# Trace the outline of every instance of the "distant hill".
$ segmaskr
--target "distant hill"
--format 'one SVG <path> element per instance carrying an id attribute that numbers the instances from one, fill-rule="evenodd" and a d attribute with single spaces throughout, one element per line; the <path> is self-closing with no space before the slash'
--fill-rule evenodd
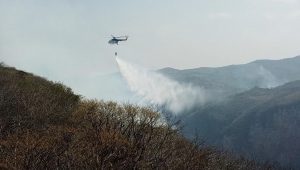
<path id="1" fill-rule="evenodd" d="M 180 118 L 184 120 L 186 126 L 185 135 L 189 135 L 197 133 L 211 144 L 226 148 L 247 156 L 258 158 L 262 160 L 275 160 L 286 165 L 292 165 L 293 167 L 300 168 L 300 132 L 300 55 L 296 57 L 278 60 L 259 60 L 246 64 L 236 65 L 214 68 L 200 68 L 181 70 L 170 68 L 165 68 L 158 71 L 170 78 L 181 83 L 186 83 L 202 87 L 214 97 L 206 105 L 192 109 L 191 114 L 185 114 Z"/>
<path id="2" fill-rule="evenodd" d="M 298 80 L 271 89 L 259 88 L 257 87 L 247 91 L 231 96 L 227 100 L 220 103 L 211 104 L 197 110 L 189 116 L 184 118 L 186 126 L 186 135 L 191 134 L 196 131 L 200 136 L 206 139 L 210 144 L 214 144 L 236 152 L 245 155 L 263 160 L 275 160 L 286 165 L 290 165 L 296 169 L 300 168 L 300 119 L 300 81 Z"/>
<path id="3" fill-rule="evenodd" d="M 286 59 L 276 60 L 259 60 L 246 64 L 225 66 L 225 67 L 210 68 L 204 67 L 192 69 L 180 70 L 175 69 L 171 68 L 165 68 L 158 71 L 170 78 L 182 83 L 188 83 L 192 84 L 196 86 L 200 86 L 204 88 L 212 94 L 219 97 L 226 96 L 234 94 L 248 90 L 254 87 L 269 88 L 278 86 L 288 82 L 296 80 L 300 80 L 300 56 Z"/>

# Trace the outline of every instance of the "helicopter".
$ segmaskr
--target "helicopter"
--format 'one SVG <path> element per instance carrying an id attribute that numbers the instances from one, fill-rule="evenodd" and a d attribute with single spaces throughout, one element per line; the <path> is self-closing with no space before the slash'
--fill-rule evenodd
<path id="1" fill-rule="evenodd" d="M 128 37 L 129 36 L 122 36 L 116 37 L 112 35 L 111 34 L 112 38 L 112 39 L 108 41 L 108 43 L 113 45 L 114 44 L 118 45 L 118 42 L 121 41 L 127 41 Z"/>

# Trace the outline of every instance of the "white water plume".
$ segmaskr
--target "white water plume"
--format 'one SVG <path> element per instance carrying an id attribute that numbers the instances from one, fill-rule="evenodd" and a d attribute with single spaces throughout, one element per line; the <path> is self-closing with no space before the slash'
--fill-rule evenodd
<path id="1" fill-rule="evenodd" d="M 181 84 L 175 81 L 170 79 L 163 75 L 157 72 L 148 70 L 127 62 L 117 57 L 116 60 L 118 64 L 121 73 L 124 78 L 127 82 L 130 89 L 147 102 L 157 105 L 164 106 L 168 109 L 174 113 L 180 113 L 193 107 L 198 104 L 204 104 L 204 91 L 201 89 L 193 86 L 189 84 Z"/>

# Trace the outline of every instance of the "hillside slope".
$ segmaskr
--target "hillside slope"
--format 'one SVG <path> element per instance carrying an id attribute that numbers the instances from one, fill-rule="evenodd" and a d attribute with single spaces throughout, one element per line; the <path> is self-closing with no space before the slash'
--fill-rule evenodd
<path id="1" fill-rule="evenodd" d="M 191 142 L 181 136 L 176 122 L 162 123 L 161 115 L 153 109 L 128 105 L 123 105 L 111 102 L 83 100 L 69 89 L 61 84 L 51 82 L 31 74 L 1 65 L 0 66 L 0 169 L 254 169 L 274 169 L 279 168 L 272 165 L 264 164 L 264 165 L 226 153 L 204 145 L 197 141 Z"/>
<path id="2" fill-rule="evenodd" d="M 232 96 L 227 100 L 221 103 L 211 105 L 198 110 L 191 116 L 185 119 L 187 126 L 186 133 L 188 134 L 196 129 L 200 136 L 206 138 L 209 142 L 228 149 L 233 150 L 244 155 L 253 156 L 262 160 L 275 160 L 283 164 L 299 168 L 300 152 L 300 135 L 299 131 L 300 127 L 300 81 L 295 81 L 272 89 L 254 88 L 248 91 Z"/>
<path id="3" fill-rule="evenodd" d="M 10 67 L 6 67 L 2 64 L 0 67 L 0 110 L 1 120 L 8 120 L 1 123 L 0 136 L 6 135 L 7 132 L 3 132 L 7 129 L 11 129 L 11 126 L 15 126 L 15 124 L 23 128 L 25 126 L 29 128 L 34 125 L 42 128 L 46 127 L 50 123 L 60 123 L 66 120 L 70 115 L 79 101 L 80 97 L 74 94 L 71 89 L 61 84 L 48 81 L 43 78 L 21 71 L 15 69 Z M 18 127 L 14 127 L 15 131 Z"/>

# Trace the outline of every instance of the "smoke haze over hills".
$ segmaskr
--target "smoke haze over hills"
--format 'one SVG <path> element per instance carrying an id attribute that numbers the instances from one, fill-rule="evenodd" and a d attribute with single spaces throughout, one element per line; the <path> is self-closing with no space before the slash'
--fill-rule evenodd
<path id="1" fill-rule="evenodd" d="M 121 58 L 117 58 L 117 62 L 121 73 L 106 76 L 94 82 L 101 82 L 101 88 L 98 88 L 98 95 L 105 99 L 116 100 L 123 102 L 132 102 L 143 101 L 139 103 L 149 103 L 157 105 L 165 105 L 174 112 L 180 112 L 210 101 L 221 101 L 232 95 L 248 90 L 255 87 L 268 88 L 272 88 L 283 84 L 287 82 L 300 79 L 300 72 L 299 68 L 300 62 L 300 57 L 278 60 L 260 60 L 245 64 L 213 68 L 200 68 L 183 70 L 179 70 L 171 68 L 167 68 L 156 71 L 150 70 L 129 62 Z"/>

